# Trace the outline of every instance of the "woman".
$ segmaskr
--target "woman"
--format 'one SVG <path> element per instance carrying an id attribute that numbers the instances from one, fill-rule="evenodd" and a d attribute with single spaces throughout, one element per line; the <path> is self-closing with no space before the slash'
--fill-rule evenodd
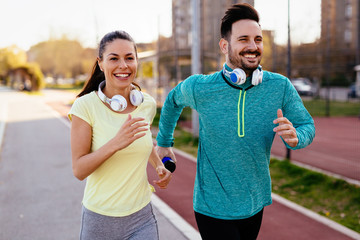
<path id="1" fill-rule="evenodd" d="M 164 166 L 153 147 L 151 133 L 149 128 L 156 111 L 156 105 L 154 99 L 147 94 L 137 90 L 138 86 L 133 81 L 136 75 L 138 62 L 136 45 L 130 35 L 122 31 L 115 31 L 104 36 L 100 43 L 98 57 L 93 69 L 92 75 L 73 105 L 68 116 L 72 122 L 71 135 L 72 162 L 74 175 L 80 180 L 87 179 L 83 200 L 82 223 L 80 235 L 80 239 L 158 239 L 158 231 L 150 200 L 153 188 L 148 182 L 146 170 L 148 160 L 156 170 L 159 177 L 154 183 L 162 189 L 166 188 L 171 178 L 171 174 Z"/>

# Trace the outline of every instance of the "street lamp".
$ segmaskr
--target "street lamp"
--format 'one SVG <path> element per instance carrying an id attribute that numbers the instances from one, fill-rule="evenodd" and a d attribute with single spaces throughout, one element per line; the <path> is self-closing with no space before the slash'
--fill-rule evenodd
<path id="1" fill-rule="evenodd" d="M 290 29 L 290 0 L 288 0 L 288 38 L 287 55 L 287 75 L 290 80 L 291 78 L 291 46 Z M 291 154 L 291 150 L 288 148 L 286 148 L 286 159 L 289 159 L 290 161 Z"/>

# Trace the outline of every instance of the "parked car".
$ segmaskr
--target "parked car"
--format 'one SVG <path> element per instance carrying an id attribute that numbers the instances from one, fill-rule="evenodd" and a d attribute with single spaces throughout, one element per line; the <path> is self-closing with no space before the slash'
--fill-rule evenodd
<path id="1" fill-rule="evenodd" d="M 299 94 L 299 95 L 304 96 L 312 96 L 315 94 L 316 90 L 314 86 L 311 81 L 307 78 L 294 78 L 296 79 L 291 79 L 291 81 L 295 88 Z"/>

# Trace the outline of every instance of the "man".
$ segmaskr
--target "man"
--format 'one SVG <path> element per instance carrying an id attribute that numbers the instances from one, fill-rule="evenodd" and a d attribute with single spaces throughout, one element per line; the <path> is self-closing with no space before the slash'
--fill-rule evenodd
<path id="1" fill-rule="evenodd" d="M 275 133 L 280 135 L 287 147 L 294 150 L 305 147 L 311 143 L 315 134 L 314 122 L 308 112 L 303 105 L 302 101 L 295 89 L 287 78 L 279 74 L 263 71 L 259 65 L 263 52 L 263 42 L 262 33 L 257 12 L 253 7 L 247 4 L 236 4 L 227 10 L 221 24 L 221 39 L 219 43 L 220 48 L 226 59 L 223 70 L 210 75 L 197 75 L 191 76 L 174 88 L 169 94 L 162 108 L 159 127 L 159 133 L 157 137 L 158 151 L 161 158 L 165 156 L 175 157 L 171 149 L 173 142 L 173 133 L 175 126 L 183 107 L 189 106 L 199 112 L 199 141 L 197 163 L 197 172 L 195 181 L 193 202 L 196 219 L 200 233 L 203 239 L 256 239 L 261 225 L 263 211 L 264 207 L 272 203 L 271 194 L 271 182 L 269 170 L 270 152 Z"/>

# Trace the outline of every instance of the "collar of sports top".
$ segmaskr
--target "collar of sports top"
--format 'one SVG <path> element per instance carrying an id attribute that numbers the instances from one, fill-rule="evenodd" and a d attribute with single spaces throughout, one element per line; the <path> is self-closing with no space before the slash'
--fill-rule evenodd
<path id="1" fill-rule="evenodd" d="M 112 110 L 119 112 L 120 112 L 126 109 L 127 105 L 127 101 L 124 97 L 120 95 L 116 95 L 111 98 L 111 99 L 106 96 L 102 91 L 102 89 L 105 85 L 106 84 L 105 80 L 99 84 L 98 93 L 99 98 L 105 103 L 109 104 Z M 133 90 L 130 91 L 130 100 L 131 104 L 135 106 L 139 106 L 144 100 L 144 97 L 141 91 L 137 90 L 135 86 L 131 85 L 133 89 Z"/>

